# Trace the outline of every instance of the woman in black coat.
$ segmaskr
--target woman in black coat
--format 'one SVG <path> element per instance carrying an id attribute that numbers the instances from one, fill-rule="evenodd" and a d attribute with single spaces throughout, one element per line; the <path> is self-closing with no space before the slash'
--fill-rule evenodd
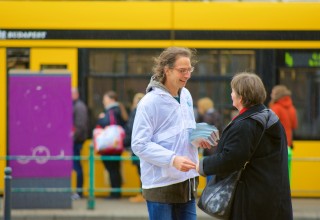
<path id="1" fill-rule="evenodd" d="M 256 147 L 257 149 L 243 173 L 236 190 L 233 204 L 230 219 L 261 220 L 284 220 L 293 219 L 288 172 L 287 147 L 285 132 L 277 116 L 271 111 L 262 111 L 267 108 L 263 105 L 266 95 L 264 86 L 261 80 L 256 74 L 246 73 L 241 73 L 234 76 L 231 82 L 233 106 L 237 108 L 240 113 L 229 124 L 224 130 L 214 154 L 201 160 L 199 166 L 199 173 L 202 175 L 215 175 L 216 181 L 220 181 L 233 172 L 241 169 L 248 160 Z M 262 136 L 260 144 L 258 145 L 261 136 Z"/>

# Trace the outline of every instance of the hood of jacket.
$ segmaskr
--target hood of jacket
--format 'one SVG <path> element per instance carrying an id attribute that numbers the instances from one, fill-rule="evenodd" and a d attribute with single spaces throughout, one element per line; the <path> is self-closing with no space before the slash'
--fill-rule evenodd
<path id="1" fill-rule="evenodd" d="M 274 103 L 276 103 L 284 107 L 285 108 L 291 108 L 289 107 L 293 106 L 291 97 L 289 96 L 285 96 L 279 99 Z"/>
<path id="2" fill-rule="evenodd" d="M 165 85 L 159 81 L 155 75 L 154 74 L 151 78 L 149 83 L 146 89 L 146 93 L 150 92 L 151 91 L 155 88 L 158 88 L 170 94 L 169 90 L 165 87 Z M 178 93 L 180 96 L 181 89 L 179 89 Z"/>
<path id="3" fill-rule="evenodd" d="M 159 81 L 157 79 L 155 75 L 154 74 L 151 78 L 149 83 L 146 89 L 146 93 L 147 93 L 151 91 L 152 91 L 153 88 L 158 88 L 167 92 L 169 92 L 167 88 Z"/>

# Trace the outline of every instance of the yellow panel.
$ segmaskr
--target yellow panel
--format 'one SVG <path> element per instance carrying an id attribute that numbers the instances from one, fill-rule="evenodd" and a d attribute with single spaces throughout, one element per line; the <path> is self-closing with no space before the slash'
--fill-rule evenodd
<path id="1" fill-rule="evenodd" d="M 122 188 L 124 191 L 129 189 L 129 191 L 121 193 L 124 196 L 130 196 L 135 195 L 138 193 L 133 191 L 133 189 L 138 189 L 141 187 L 140 182 L 140 178 L 136 166 L 132 164 L 132 161 L 128 160 L 123 160 L 121 166 L 121 170 L 123 181 Z M 95 166 L 95 177 L 94 175 L 95 181 L 95 189 L 100 188 L 108 188 L 112 186 L 110 186 L 108 173 L 105 169 L 101 161 L 96 159 Z M 83 190 L 87 190 L 89 187 L 89 165 L 88 161 L 84 160 L 81 162 L 83 169 L 84 181 Z M 88 139 L 84 144 L 81 152 L 81 156 L 89 156 L 89 148 L 92 141 Z M 206 179 L 204 177 L 200 177 L 199 190 L 203 189 L 206 183 Z M 72 174 L 72 187 L 74 191 L 76 188 L 76 174 L 74 171 Z M 94 196 L 105 196 L 110 193 L 104 192 L 96 192 Z M 125 157 L 130 157 L 131 154 L 127 151 L 126 151 L 121 155 Z M 87 191 L 83 193 L 85 196 L 89 195 Z M 98 154 L 94 156 L 99 156 Z M 200 191 L 199 194 L 200 196 Z"/>
<path id="2" fill-rule="evenodd" d="M 291 189 L 293 197 L 320 197 L 320 160 L 319 162 L 320 154 L 320 141 L 295 141 L 294 144 L 295 148 L 293 153 L 292 172 L 292 178 Z M 129 161 L 122 161 L 122 175 L 124 180 L 123 189 L 130 188 L 140 188 L 140 180 L 135 166 Z M 108 176 L 101 161 L 96 161 L 95 168 L 95 188 L 106 188 L 110 187 Z M 82 161 L 84 172 L 84 187 L 86 190 L 89 186 L 89 180 L 88 161 Z M 82 156 L 89 156 L 89 146 L 92 140 L 87 140 L 84 145 L 82 152 Z M 200 176 L 199 191 L 198 195 L 200 195 L 201 191 L 206 185 L 206 179 Z M 98 192 L 94 195 L 101 196 L 105 196 L 107 193 Z M 72 185 L 75 190 L 75 175 L 73 174 Z M 137 194 L 132 192 L 124 192 L 124 196 Z M 122 156 L 129 156 L 129 152 L 124 152 Z M 317 161 L 312 161 L 312 158 L 317 158 Z"/>
<path id="3" fill-rule="evenodd" d="M 1 120 L 0 127 L 0 156 L 2 157 L 6 156 L 7 142 L 7 89 L 7 82 L 6 61 L 6 49 L 4 48 L 0 48 L 0 107 L 0 122 Z M 0 179 L 1 177 L 0 185 L 0 189 L 4 189 L 4 184 L 3 180 L 5 164 L 5 160 L 0 160 Z"/>
<path id="4" fill-rule="evenodd" d="M 49 48 L 31 48 L 30 53 L 30 70 L 35 71 L 40 71 L 41 69 L 41 65 L 44 64 L 48 64 L 55 65 L 53 64 L 63 65 L 67 65 L 67 69 L 72 73 L 71 79 L 72 77 L 72 87 L 76 87 L 78 84 L 78 52 L 76 48 L 61 48 L 57 49 Z"/>
<path id="5" fill-rule="evenodd" d="M 0 28 L 51 29 L 130 29 L 161 30 L 165 29 L 208 30 L 319 30 L 319 19 L 320 3 L 300 2 L 295 3 L 277 2 L 195 2 L 169 1 L 165 2 L 151 1 L 50 1 L 0 1 L 0 16 L 7 19 L 0 19 Z"/>
<path id="6" fill-rule="evenodd" d="M 320 151 L 320 141 L 294 141 L 294 145 L 292 167 L 292 185 L 291 183 L 292 196 L 301 197 L 319 197 L 320 195 Z"/>
<path id="7" fill-rule="evenodd" d="M 134 195 L 138 192 L 131 192 L 133 188 L 140 189 L 140 181 L 138 173 L 136 166 L 132 164 L 131 160 L 124 160 L 121 165 L 123 182 L 122 186 L 123 190 L 130 189 L 130 192 L 125 192 L 121 194 L 124 196 Z M 109 188 L 110 186 L 108 173 L 105 169 L 101 161 L 102 160 L 96 160 L 95 165 L 95 188 Z M 88 161 L 81 161 L 84 175 L 84 183 L 83 188 L 84 190 L 88 189 L 89 185 L 89 165 Z M 83 149 L 80 156 L 89 156 L 89 147 L 91 143 L 91 140 L 87 140 L 84 144 Z M 75 171 L 72 176 L 72 188 L 76 190 L 76 176 Z M 110 193 L 104 192 L 96 192 L 95 195 L 98 196 L 105 196 Z M 130 152 L 126 151 L 121 155 L 125 157 L 130 157 Z M 83 195 L 89 195 L 86 191 Z M 94 156 L 99 156 L 98 154 Z"/>
<path id="8" fill-rule="evenodd" d="M 167 2 L 116 2 L 94 1 L 58 1 L 46 2 L 38 1 L 34 2 L 26 1 L 0 1 L 0 13 L 1 17 L 6 19 L 0 19 L 0 28 L 25 28 L 30 29 L 34 28 L 43 29 L 169 29 L 171 25 L 170 18 L 171 3 Z"/>
<path id="9" fill-rule="evenodd" d="M 319 24 L 320 18 L 319 14 L 320 8 L 320 3 L 302 3 L 264 2 L 199 2 L 195 3 L 187 2 L 176 2 L 174 9 L 174 28 L 180 30 L 180 29 L 191 30 L 319 30 Z"/>

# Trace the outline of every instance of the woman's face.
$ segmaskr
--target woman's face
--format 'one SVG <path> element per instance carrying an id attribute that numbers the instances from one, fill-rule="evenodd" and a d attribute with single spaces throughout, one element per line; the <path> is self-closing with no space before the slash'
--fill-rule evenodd
<path id="1" fill-rule="evenodd" d="M 109 96 L 105 95 L 104 95 L 103 99 L 103 103 L 104 107 L 107 107 L 111 102 L 111 100 Z"/>
<path id="2" fill-rule="evenodd" d="M 273 88 L 270 96 L 273 101 L 275 98 L 275 92 Z"/>
<path id="3" fill-rule="evenodd" d="M 233 102 L 234 103 L 232 103 L 234 107 L 238 109 L 239 112 L 243 107 L 241 102 L 242 100 L 242 99 L 234 90 L 233 88 L 232 90 L 231 97 Z"/>

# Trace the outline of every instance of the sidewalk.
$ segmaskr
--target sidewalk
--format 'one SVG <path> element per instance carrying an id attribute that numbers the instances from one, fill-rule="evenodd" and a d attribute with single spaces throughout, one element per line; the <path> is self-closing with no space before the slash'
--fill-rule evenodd
<path id="1" fill-rule="evenodd" d="M 87 210 L 87 200 L 85 199 L 78 200 L 73 202 L 72 209 L 68 209 L 34 210 L 23 210 L 15 209 L 11 211 L 12 220 L 90 220 L 148 220 L 148 215 L 145 203 L 130 203 L 127 198 L 125 198 L 118 200 L 106 200 L 102 198 L 97 198 L 95 204 L 95 210 Z M 293 211 L 295 220 L 320 219 L 320 198 L 316 199 L 309 199 L 293 198 Z M 197 210 L 198 220 L 206 220 L 213 219 L 199 209 Z M 4 219 L 2 215 L 0 219 Z"/>

